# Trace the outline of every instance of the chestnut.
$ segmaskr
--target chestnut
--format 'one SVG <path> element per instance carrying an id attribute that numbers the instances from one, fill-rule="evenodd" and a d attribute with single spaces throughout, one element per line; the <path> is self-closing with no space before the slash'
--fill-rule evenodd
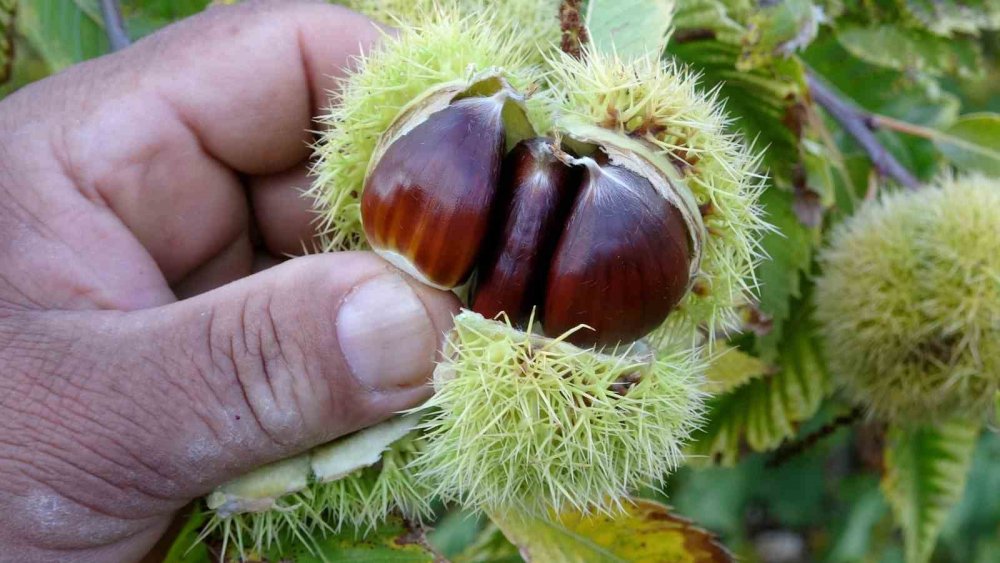
<path id="1" fill-rule="evenodd" d="M 370 244 L 382 257 L 428 284 L 446 290 L 460 286 L 478 268 L 477 282 L 471 296 L 471 309 L 489 318 L 505 313 L 514 325 L 523 326 L 535 310 L 547 335 L 557 336 L 584 324 L 593 329 L 572 331 L 566 340 L 581 346 L 606 346 L 631 343 L 658 327 L 688 291 L 693 257 L 689 225 L 674 199 L 657 183 L 656 169 L 597 148 L 593 155 L 575 159 L 552 139 L 534 137 L 521 141 L 504 157 L 508 139 L 503 115 L 510 93 L 501 89 L 492 95 L 463 97 L 400 124 L 397 137 L 386 139 L 369 172 L 361 200 L 362 223 Z"/>
<path id="2" fill-rule="evenodd" d="M 623 166 L 608 163 L 606 158 L 580 159 L 586 166 L 581 186 L 554 252 L 548 275 L 544 299 L 543 324 L 548 334 L 560 334 L 582 324 L 594 329 L 574 331 L 567 340 L 581 346 L 627 344 L 642 337 L 661 324 L 685 294 L 688 286 L 692 255 L 688 231 L 683 215 L 647 179 Z"/>
<path id="3" fill-rule="evenodd" d="M 487 230 L 506 141 L 502 112 L 507 99 L 502 92 L 492 96 L 463 98 L 433 113 L 389 145 L 368 174 L 361 200 L 361 212 L 364 231 L 373 249 L 389 261 L 430 285 L 445 289 L 456 287 L 466 280 L 474 267 Z"/>
<path id="4" fill-rule="evenodd" d="M 471 302 L 471 309 L 490 319 L 504 311 L 512 324 L 523 326 L 529 319 L 534 308 L 541 306 L 549 263 L 579 186 L 579 167 L 571 167 L 556 157 L 552 139 L 532 138 L 520 142 L 504 160 L 498 189 L 494 220 L 477 272 L 477 283 Z"/>

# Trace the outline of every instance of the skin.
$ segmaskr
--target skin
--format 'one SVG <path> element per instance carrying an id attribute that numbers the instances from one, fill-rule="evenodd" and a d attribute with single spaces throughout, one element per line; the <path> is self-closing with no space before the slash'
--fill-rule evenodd
<path id="1" fill-rule="evenodd" d="M 355 54 L 374 45 L 381 32 L 363 16 L 323 3 L 282 1 L 219 7 L 171 26 L 118 53 L 87 62 L 23 89 L 0 103 L 0 395 L 0 553 L 14 560 L 137 560 L 150 552 L 181 507 L 238 475 L 391 416 L 426 399 L 435 351 L 457 305 L 452 295 L 421 287 L 369 253 L 326 254 L 280 260 L 312 240 L 311 215 L 295 188 L 309 185 L 305 170 L 314 118 Z M 391 343 L 378 341 L 382 334 L 407 334 Z M 342 323 L 348 303 L 353 303 L 350 322 Z M 405 302 L 418 304 L 395 313 L 393 307 Z"/>

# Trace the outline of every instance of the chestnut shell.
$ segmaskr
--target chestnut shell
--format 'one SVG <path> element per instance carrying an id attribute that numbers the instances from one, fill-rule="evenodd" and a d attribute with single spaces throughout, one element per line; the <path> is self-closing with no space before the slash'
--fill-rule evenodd
<path id="1" fill-rule="evenodd" d="M 368 175 L 361 201 L 362 221 L 367 238 L 376 251 L 388 251 L 398 254 L 434 285 L 446 288 L 458 286 L 466 280 L 474 267 L 488 227 L 505 144 L 505 130 L 502 118 L 503 101 L 495 97 L 462 99 L 435 113 L 391 144 Z"/>
<path id="2" fill-rule="evenodd" d="M 560 334 L 582 324 L 592 327 L 574 332 L 568 339 L 580 346 L 626 344 L 639 339 L 661 324 L 685 294 L 690 274 L 691 251 L 687 228 L 680 211 L 663 197 L 648 180 L 624 167 L 592 161 L 588 164 L 581 187 L 554 253 L 546 287 L 543 321 L 547 334 Z"/>

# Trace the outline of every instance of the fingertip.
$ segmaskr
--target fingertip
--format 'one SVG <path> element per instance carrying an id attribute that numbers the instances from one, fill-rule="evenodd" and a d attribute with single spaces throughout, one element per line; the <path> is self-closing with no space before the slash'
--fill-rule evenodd
<path id="1" fill-rule="evenodd" d="M 423 387 L 430 378 L 441 346 L 446 327 L 450 327 L 450 316 L 455 307 L 454 299 L 440 291 L 413 285 L 406 275 L 394 269 L 389 269 L 383 274 L 368 278 L 351 289 L 344 298 L 337 310 L 335 321 L 340 350 L 354 378 L 367 389 L 383 391 Z"/>
<path id="2" fill-rule="evenodd" d="M 460 311 L 461 303 L 458 298 L 453 292 L 439 290 L 426 285 L 405 274 L 400 273 L 423 304 L 439 338 L 439 345 L 451 329 L 454 323 L 454 316 Z"/>

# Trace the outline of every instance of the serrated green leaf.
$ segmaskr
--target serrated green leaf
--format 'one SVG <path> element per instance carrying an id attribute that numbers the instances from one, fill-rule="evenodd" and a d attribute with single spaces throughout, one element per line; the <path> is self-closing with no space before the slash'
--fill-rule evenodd
<path id="1" fill-rule="evenodd" d="M 591 43 L 599 49 L 606 52 L 615 52 L 626 58 L 645 54 L 662 52 L 671 26 L 676 0 L 589 0 L 587 10 L 586 21 Z"/>
<path id="2" fill-rule="evenodd" d="M 979 113 L 964 116 L 936 137 L 934 141 L 939 150 L 957 167 L 968 170 L 976 170 L 993 175 L 1000 175 L 1000 114 L 990 113 Z"/>
<path id="3" fill-rule="evenodd" d="M 980 536 L 976 542 L 976 531 L 980 530 L 1000 541 L 1000 534 L 996 534 L 996 524 L 1000 522 L 1000 471 L 996 471 L 1000 464 L 1000 435 L 992 422 L 987 422 L 989 431 L 981 433 L 974 453 L 963 496 L 960 502 L 953 507 L 945 521 L 938 543 L 943 553 L 948 553 L 945 558 L 954 561 L 970 561 L 995 562 L 995 556 L 991 559 L 976 559 L 976 552 L 989 545 L 997 547 L 991 553 L 995 554 L 1000 553 L 1000 545 L 988 541 L 986 537 Z M 971 530 L 974 538 L 969 538 Z"/>
<path id="4" fill-rule="evenodd" d="M 951 508 L 961 497 L 981 427 L 981 423 L 964 420 L 954 420 L 934 425 L 914 428 L 891 427 L 885 454 L 886 471 L 882 483 L 882 488 L 893 510 L 897 523 L 903 530 L 906 558 L 909 563 L 921 563 L 929 560 L 946 516 Z"/>
<path id="5" fill-rule="evenodd" d="M 838 0 L 825 3 L 829 17 L 836 18 L 838 24 L 845 20 L 869 23 L 891 23 L 948 37 L 960 34 L 977 35 L 981 30 L 996 29 L 1000 26 L 1000 4 L 993 0 L 882 0 L 878 1 L 862 0 Z"/>
<path id="6" fill-rule="evenodd" d="M 454 563 L 470 563 L 484 561 L 489 558 L 470 555 L 479 552 L 478 545 L 485 543 L 484 539 L 490 536 L 491 528 L 501 538 L 503 542 L 509 544 L 503 536 L 479 513 L 471 510 L 457 509 L 451 511 L 437 521 L 433 529 L 428 532 L 428 539 L 433 547 L 443 556 Z"/>
<path id="7" fill-rule="evenodd" d="M 930 129 L 946 129 L 956 122 L 961 105 L 958 99 L 948 94 L 942 94 L 933 102 L 905 95 L 901 95 L 889 101 L 878 110 L 879 114 L 890 116 L 898 120 Z M 941 153 L 932 141 L 922 136 L 892 133 L 884 129 L 876 133 L 894 156 L 907 168 L 925 181 L 929 181 L 939 172 L 941 164 Z"/>
<path id="8" fill-rule="evenodd" d="M 491 518 L 529 562 L 550 563 L 597 561 L 611 563 L 668 561 L 676 563 L 703 563 L 730 562 L 734 559 L 712 534 L 671 513 L 669 507 L 652 501 L 640 499 L 624 507 L 623 512 L 615 515 L 601 514 L 585 515 L 573 512 L 561 514 L 558 519 L 549 519 L 519 514 L 492 515 Z"/>
<path id="9" fill-rule="evenodd" d="M 704 389 L 708 392 L 714 394 L 725 393 L 765 374 L 772 370 L 768 364 L 753 356 L 736 348 L 723 344 L 719 348 L 719 355 L 714 359 L 706 373 L 706 383 Z"/>
<path id="10" fill-rule="evenodd" d="M 743 40 L 743 49 L 737 69 L 748 70 L 770 63 L 774 57 L 785 57 L 810 43 L 818 33 L 819 15 L 810 0 L 788 0 L 762 7 L 751 16 L 748 23 L 748 31 Z"/>
<path id="11" fill-rule="evenodd" d="M 981 64 L 981 57 L 976 44 L 969 41 L 947 39 L 919 30 L 909 29 L 894 25 L 865 26 L 857 25 L 847 25 L 837 30 L 837 38 L 841 44 L 856 57 L 875 65 L 902 71 L 909 70 L 919 70 L 934 73 L 972 73 L 977 71 Z"/>
<path id="12" fill-rule="evenodd" d="M 981 30 L 1000 29 L 1000 4 L 994 0 L 908 0 L 907 5 L 912 14 L 924 24 L 929 30 L 942 35 L 951 36 L 957 33 L 976 34 Z"/>
<path id="13" fill-rule="evenodd" d="M 772 326 L 769 333 L 758 339 L 758 352 L 765 361 L 772 361 L 785 332 L 784 323 L 790 318 L 792 302 L 801 296 L 801 281 L 803 273 L 810 267 L 814 247 L 818 239 L 816 232 L 802 224 L 795 215 L 793 208 L 793 194 L 775 189 L 768 189 L 761 198 L 769 222 L 776 227 L 776 232 L 767 233 L 762 240 L 762 245 L 769 258 L 761 263 L 757 269 L 759 307 L 770 318 Z"/>
<path id="14" fill-rule="evenodd" d="M 674 16 L 674 25 L 679 30 L 696 30 L 703 36 L 705 30 L 709 30 L 713 39 L 730 44 L 738 44 L 745 31 L 744 27 L 731 17 L 726 5 L 718 0 L 686 0 L 679 4 Z M 677 38 L 683 41 L 685 37 Z"/>
<path id="15" fill-rule="evenodd" d="M 880 112 L 884 106 L 902 97 L 926 100 L 931 97 L 922 84 L 917 83 L 913 75 L 882 66 L 875 65 L 857 57 L 844 47 L 833 34 L 828 34 L 814 41 L 802 56 L 811 69 L 859 105 L 869 111 Z"/>
<path id="16" fill-rule="evenodd" d="M 18 37 L 14 51 L 14 58 L 11 79 L 0 87 L 0 99 L 26 85 L 46 77 L 51 73 L 48 66 L 35 52 L 23 37 Z"/>
<path id="17" fill-rule="evenodd" d="M 786 51 L 805 42 L 807 38 L 781 36 L 773 41 L 753 37 L 761 32 L 763 24 L 753 24 L 750 30 L 739 24 L 740 17 L 752 20 L 766 12 L 740 11 L 739 18 L 731 12 L 733 8 L 711 0 L 697 0 L 680 5 L 675 20 L 676 31 L 667 52 L 701 75 L 701 86 L 707 90 L 717 89 L 736 130 L 755 143 L 762 153 L 764 166 L 774 185 L 786 190 L 798 189 L 801 193 L 810 192 L 819 195 L 820 214 L 832 204 L 836 177 L 845 175 L 840 153 L 830 150 L 832 143 L 820 142 L 821 135 L 808 93 L 805 68 L 798 56 L 786 56 Z M 811 5 L 807 2 L 787 9 L 794 13 L 813 14 Z M 817 158 L 827 162 L 837 174 L 818 173 Z M 758 54 L 749 65 L 747 48 Z M 775 6 L 779 12 L 787 8 Z"/>
<path id="18" fill-rule="evenodd" d="M 799 424 L 813 416 L 829 391 L 829 378 L 804 304 L 800 303 L 796 316 L 787 326 L 784 339 L 779 349 L 781 366 L 777 373 L 753 380 L 711 401 L 708 423 L 689 449 L 689 455 L 694 462 L 699 458 L 726 465 L 735 464 L 745 447 L 755 451 L 771 450 L 796 433 Z"/>

